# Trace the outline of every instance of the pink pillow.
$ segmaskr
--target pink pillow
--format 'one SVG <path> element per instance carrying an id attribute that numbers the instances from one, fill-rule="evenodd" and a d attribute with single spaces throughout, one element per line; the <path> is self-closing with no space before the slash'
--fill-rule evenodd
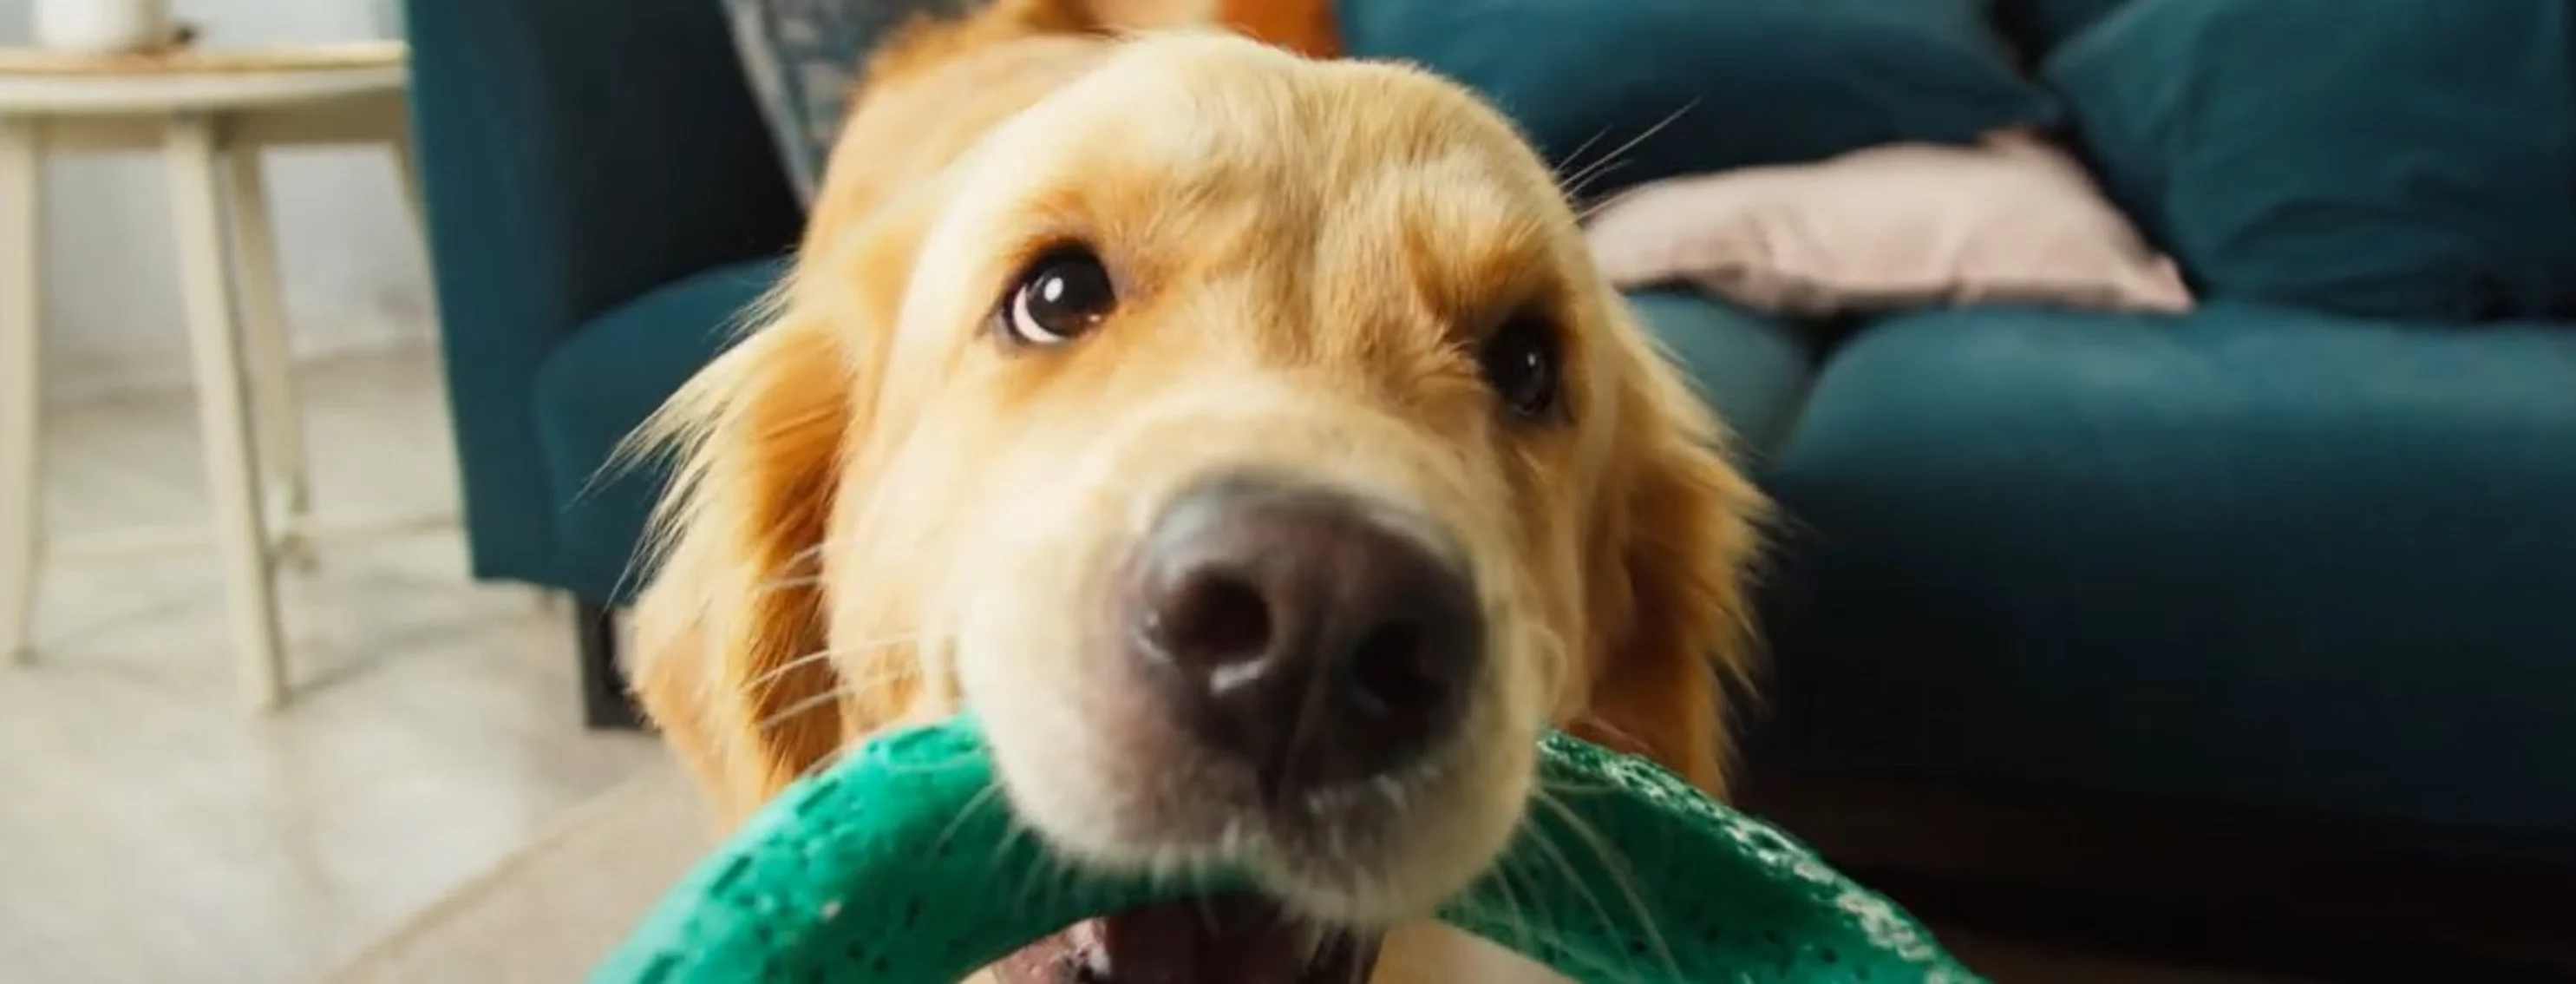
<path id="1" fill-rule="evenodd" d="M 1902 144 L 1872 148 L 1815 164 L 1746 169 L 1648 182 L 1603 205 L 1587 223 L 1592 249 L 1603 272 L 1618 286 L 1686 281 L 1755 309 L 1802 316 L 1987 301 L 2157 312 L 2188 311 L 2193 301 L 2172 260 L 2157 253 L 2101 195 L 2078 162 L 2034 135 L 2008 131 L 1973 147 Z"/>

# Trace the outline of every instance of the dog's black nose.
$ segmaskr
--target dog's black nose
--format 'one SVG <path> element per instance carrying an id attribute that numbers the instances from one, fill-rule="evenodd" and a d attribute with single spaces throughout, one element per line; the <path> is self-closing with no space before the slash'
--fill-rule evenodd
<path id="1" fill-rule="evenodd" d="M 1180 722 L 1210 749 L 1245 760 L 1272 798 L 1382 774 L 1409 764 L 1458 725 L 1483 654 L 1484 629 L 1475 590 L 1458 563 L 1387 513 L 1350 494 L 1250 478 L 1231 478 L 1202 485 L 1176 499 L 1152 528 L 1135 559 L 1126 599 L 1132 649 Z"/>

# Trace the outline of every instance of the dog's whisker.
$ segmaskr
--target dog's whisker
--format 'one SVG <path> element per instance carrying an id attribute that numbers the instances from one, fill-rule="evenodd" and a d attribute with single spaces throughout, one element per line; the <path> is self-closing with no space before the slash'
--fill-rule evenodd
<path id="1" fill-rule="evenodd" d="M 833 545 L 833 541 L 827 539 L 817 541 L 794 550 L 776 564 L 776 572 L 772 577 L 787 577 L 789 573 L 821 557 L 828 548 Z"/>
<path id="2" fill-rule="evenodd" d="M 1551 170 L 1561 183 L 1568 173 L 1580 170 L 1580 162 L 1585 152 L 1611 133 L 1613 127 L 1603 126 L 1564 155 L 1562 162 Z"/>
<path id="3" fill-rule="evenodd" d="M 913 678 L 915 674 L 912 667 L 898 664 L 871 668 L 869 672 L 849 673 L 834 670 L 831 685 L 798 700 L 805 700 L 826 693 L 854 696 Z M 787 674 L 778 674 L 765 686 L 751 692 L 756 702 L 766 703 L 788 685 Z M 817 657 L 806 657 L 802 660 L 809 666 L 817 661 Z"/>
<path id="4" fill-rule="evenodd" d="M 1031 866 L 1021 877 L 1018 898 L 1023 903 L 1048 901 L 1050 897 L 1072 891 L 1077 879 L 1077 872 L 1067 861 L 1049 852 L 1042 852 L 1039 863 Z M 1005 853 L 1016 843 L 1017 837 L 1007 839 L 1002 849 Z M 1034 832 L 1020 826 L 1015 832 L 1022 836 L 1034 836 Z"/>
<path id="5" fill-rule="evenodd" d="M 803 697 L 759 720 L 751 730 L 756 735 L 766 736 L 774 729 L 818 710 L 839 708 L 842 701 L 882 689 L 884 684 L 910 678 L 912 674 L 910 667 L 894 667 L 876 674 L 838 678 L 834 685 Z"/>
<path id="6" fill-rule="evenodd" d="M 1036 886 L 1036 896 L 1039 903 L 1051 905 L 1059 899 L 1072 893 L 1077 879 L 1070 867 L 1050 861 L 1037 866 L 1041 876 Z"/>
<path id="7" fill-rule="evenodd" d="M 765 594 L 783 591 L 819 587 L 827 583 L 828 578 L 822 573 L 806 575 L 784 575 L 759 582 L 753 585 L 752 590 L 754 594 Z"/>
<path id="8" fill-rule="evenodd" d="M 1615 165 L 1610 163 L 1668 128 L 1697 105 L 1698 99 L 1692 99 L 1634 137 L 1606 152 L 1600 165 L 1588 167 L 1565 179 L 1568 197 L 1578 196 L 1583 187 Z"/>
<path id="9" fill-rule="evenodd" d="M 1625 192 L 1609 196 L 1597 201 L 1584 205 L 1577 209 L 1577 224 L 1587 223 L 1606 209 L 1624 200 L 1629 196 Z"/>
<path id="10" fill-rule="evenodd" d="M 752 730 L 755 734 L 765 736 L 774 728 L 819 709 L 835 708 L 842 699 L 855 695 L 857 691 L 848 685 L 833 687 L 798 700 L 781 710 L 767 716 L 755 723 Z"/>
<path id="11" fill-rule="evenodd" d="M 836 542 L 832 539 L 825 538 L 801 548 L 792 553 L 781 566 L 789 566 L 819 557 Z"/>
<path id="12" fill-rule="evenodd" d="M 742 686 L 747 690 L 757 690 L 765 697 L 770 684 L 798 670 L 830 659 L 836 655 L 836 650 L 826 648 L 795 657 L 767 670 L 746 679 Z"/>
<path id="13" fill-rule="evenodd" d="M 1534 934 L 1536 928 L 1531 925 L 1528 911 L 1522 906 L 1514 879 L 1514 867 L 1507 855 L 1495 867 L 1491 873 L 1493 884 L 1507 914 L 1508 924 L 1527 934 Z"/>
<path id="14" fill-rule="evenodd" d="M 1004 860 L 1023 838 L 1034 836 L 1034 831 L 1025 824 L 1015 811 L 1006 813 L 1006 824 L 1003 835 L 992 849 L 991 854 L 986 863 L 988 870 L 998 870 Z"/>
<path id="15" fill-rule="evenodd" d="M 1588 171 L 1577 181 L 1566 188 L 1565 195 L 1570 200 L 1579 200 L 1593 183 L 1615 172 L 1631 163 L 1632 158 L 1617 158 L 1605 162 L 1597 169 Z"/>
<path id="16" fill-rule="evenodd" d="M 826 583 L 826 574 L 813 562 L 820 559 L 825 551 L 834 545 L 832 540 L 822 540 L 795 550 L 775 564 L 775 572 L 753 583 L 749 590 L 755 595 L 818 587 Z"/>
<path id="17" fill-rule="evenodd" d="M 872 672 L 854 674 L 830 663 L 836 658 L 857 656 L 880 650 L 916 643 L 923 637 L 918 633 L 883 638 L 869 643 L 831 646 L 795 657 L 747 679 L 741 688 L 757 702 L 768 703 L 781 688 L 789 685 L 793 676 L 799 669 L 812 668 L 831 673 L 835 685 L 824 692 L 806 696 L 756 728 L 755 733 L 765 735 L 778 723 L 832 702 L 833 695 L 856 695 L 862 692 L 883 690 L 892 684 L 920 678 L 919 666 L 903 660 L 871 668 Z"/>
<path id="18" fill-rule="evenodd" d="M 1594 857 L 1601 871 L 1621 894 L 1634 918 L 1636 927 L 1668 970 L 1678 979 L 1680 974 L 1677 960 L 1638 884 L 1638 876 L 1622 854 L 1613 847 L 1576 812 L 1542 788 L 1534 793 L 1533 802 L 1541 808 L 1553 811 L 1565 826 Z M 1603 912 L 1604 928 L 1616 930 L 1619 924 Z M 1568 875 L 1580 874 L 1569 865 Z M 1597 899 L 1593 907 L 1600 909 Z"/>
<path id="19" fill-rule="evenodd" d="M 747 688 L 761 686 L 806 666 L 833 658 L 854 656 L 899 646 L 918 644 L 928 636 L 924 633 L 911 633 L 884 637 L 879 639 L 848 643 L 840 643 L 799 655 L 746 679 L 743 685 Z"/>
<path id="20" fill-rule="evenodd" d="M 1650 128 L 1638 137 L 1612 151 L 1596 164 L 1561 182 L 1564 197 L 1571 203 L 1578 203 L 1595 183 L 1633 162 L 1633 158 L 1619 156 L 1671 124 L 1691 107 L 1687 105 Z M 1585 223 L 1621 196 L 1611 195 L 1598 202 L 1579 205 L 1577 209 L 1577 224 Z"/>
<path id="21" fill-rule="evenodd" d="M 1557 870 L 1591 910 L 1597 923 L 1606 930 L 1616 930 L 1617 922 L 1586 883 L 1582 872 L 1556 845 L 1543 828 L 1531 828 L 1531 844 L 1539 851 L 1538 858 Z M 1544 808 L 1556 802 L 1543 791 L 1536 791 L 1532 798 L 1533 806 Z"/>

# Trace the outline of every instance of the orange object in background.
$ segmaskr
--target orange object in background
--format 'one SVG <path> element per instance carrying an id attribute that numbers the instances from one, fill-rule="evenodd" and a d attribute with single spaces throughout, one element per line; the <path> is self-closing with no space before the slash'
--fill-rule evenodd
<path id="1" fill-rule="evenodd" d="M 1128 29 L 1147 29 L 1219 23 L 1260 41 L 1316 58 L 1338 57 L 1342 52 L 1332 0 L 1091 0 L 1085 5 L 1104 23 Z"/>
<path id="2" fill-rule="evenodd" d="M 1317 58 L 1338 57 L 1342 51 L 1331 0 L 1217 0 L 1217 19 L 1256 39 Z"/>

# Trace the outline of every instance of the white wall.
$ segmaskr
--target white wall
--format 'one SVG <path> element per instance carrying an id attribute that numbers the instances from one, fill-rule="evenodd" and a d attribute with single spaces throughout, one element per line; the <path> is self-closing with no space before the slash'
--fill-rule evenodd
<path id="1" fill-rule="evenodd" d="M 130 387 L 184 384 L 186 347 L 160 160 L 144 153 L 54 158 L 46 173 L 45 381 L 49 395 L 59 400 Z M 388 160 L 380 151 L 335 150 L 272 152 L 267 170 L 288 314 L 299 354 L 307 356 L 431 337 L 426 262 Z M 399 37 L 398 14 L 389 0 L 174 0 L 177 16 L 198 26 L 201 44 L 259 44 Z M 0 45 L 25 44 L 29 37 L 31 0 L 0 0 Z"/>

